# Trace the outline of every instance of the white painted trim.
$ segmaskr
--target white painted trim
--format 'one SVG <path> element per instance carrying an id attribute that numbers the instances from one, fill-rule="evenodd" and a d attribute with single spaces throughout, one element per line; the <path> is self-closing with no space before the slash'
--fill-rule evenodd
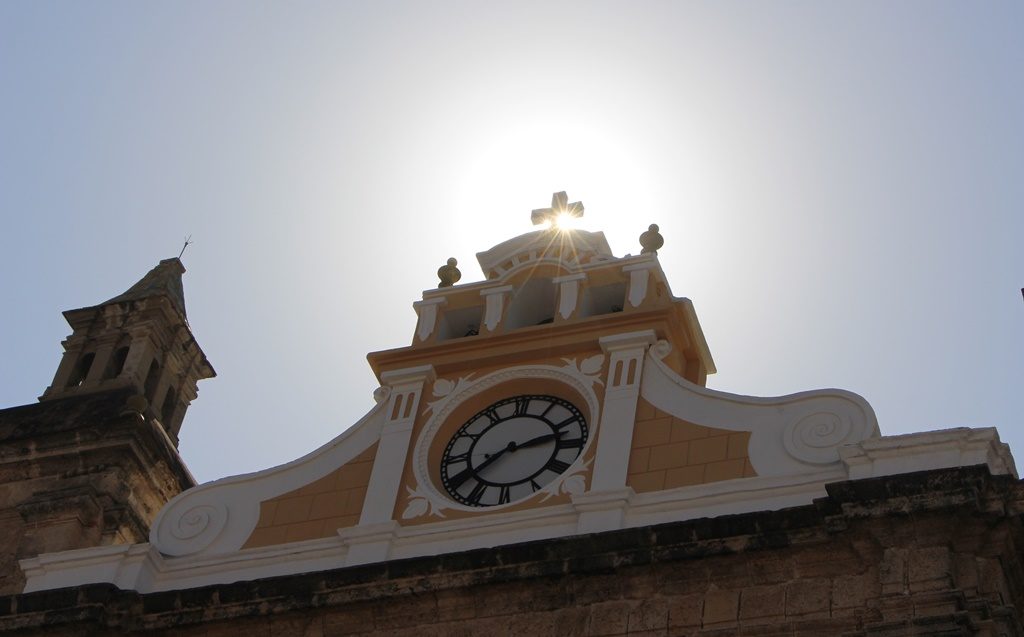
<path id="1" fill-rule="evenodd" d="M 580 282 L 585 280 L 587 276 L 584 272 L 574 274 L 556 277 L 552 278 L 553 283 L 559 286 L 559 307 L 558 312 L 563 319 L 569 319 L 577 307 L 579 295 Z"/>
<path id="2" fill-rule="evenodd" d="M 447 297 L 436 297 L 414 302 L 413 304 L 418 316 L 418 322 L 416 330 L 416 335 L 420 341 L 424 341 L 428 339 L 434 331 L 437 324 L 438 312 L 439 308 L 447 304 Z"/>
<path id="3" fill-rule="evenodd" d="M 923 432 L 865 440 L 861 444 L 840 448 L 839 453 L 851 479 L 866 478 L 932 469 L 986 464 L 993 474 L 1008 474 L 1018 478 L 1015 464 L 1007 444 L 1002 443 L 995 428 L 955 428 L 946 430 Z"/>
<path id="4" fill-rule="evenodd" d="M 513 287 L 509 285 L 488 288 L 480 291 L 480 295 L 485 298 L 485 309 L 484 324 L 488 331 L 494 331 L 500 323 L 503 317 L 505 301 L 505 297 L 513 291 Z"/>
<path id="5" fill-rule="evenodd" d="M 173 498 L 157 515 L 150 532 L 150 543 L 164 554 L 174 556 L 225 553 L 239 550 L 252 533 L 259 519 L 261 502 L 305 486 L 325 476 L 351 460 L 379 441 L 387 413 L 393 404 L 391 383 L 427 378 L 433 369 L 426 366 L 381 374 L 385 385 L 374 392 L 374 398 L 379 402 L 366 416 L 324 446 L 294 461 L 262 471 L 226 478 L 194 487 Z"/>
<path id="6" fill-rule="evenodd" d="M 485 251 L 477 253 L 476 257 L 483 273 L 486 277 L 490 271 L 497 271 L 502 279 L 520 267 L 537 265 L 537 256 L 549 248 L 553 237 L 558 240 L 559 234 L 555 234 L 548 230 L 540 230 L 527 233 L 505 241 Z M 602 231 L 594 232 L 578 229 L 570 230 L 571 238 L 566 244 L 577 247 L 579 252 L 592 252 L 597 256 L 614 256 Z M 527 253 L 531 256 L 528 260 L 514 263 L 513 267 L 507 271 L 500 268 L 504 263 L 523 253 Z M 567 266 L 571 264 L 566 253 L 559 261 Z"/>
<path id="7" fill-rule="evenodd" d="M 434 379 L 434 370 L 430 365 L 383 372 L 380 379 L 391 388 L 391 392 L 369 481 L 359 522 L 360 526 L 371 525 L 391 522 L 401 483 L 402 471 L 398 469 L 406 465 L 410 438 L 417 415 L 424 385 Z"/>
<path id="8" fill-rule="evenodd" d="M 201 554 L 205 555 L 238 551 L 249 537 L 258 522 L 261 502 L 294 490 L 321 478 L 356 457 L 378 441 L 388 401 L 382 401 L 360 420 L 324 446 L 294 461 L 262 471 L 224 478 L 189 489 L 172 499 L 158 514 L 151 527 L 150 542 L 163 554 L 175 556 Z M 379 390 L 374 395 L 388 394 Z"/>
<path id="9" fill-rule="evenodd" d="M 743 396 L 713 390 L 693 384 L 679 376 L 661 360 L 671 348 L 666 341 L 660 341 L 650 350 L 642 381 L 641 396 L 659 410 L 695 424 L 719 429 L 750 432 L 749 455 L 751 464 L 759 476 L 797 475 L 840 465 L 839 448 L 846 444 L 856 443 L 880 435 L 872 407 L 861 397 L 843 390 L 827 389 L 805 392 L 774 398 Z"/>
<path id="10" fill-rule="evenodd" d="M 595 466 L 590 487 L 593 491 L 601 492 L 621 489 L 625 487 L 633 434 L 646 350 L 657 338 L 654 330 L 644 330 L 601 337 L 599 343 L 603 350 L 610 355 L 605 385 L 606 389 L 603 408 L 604 420 L 609 425 L 602 428 L 597 443 Z M 612 528 L 617 515 L 611 512 L 593 516 L 593 521 L 583 521 L 584 527 L 589 531 Z M 617 521 L 621 524 L 621 513 Z"/>
<path id="11" fill-rule="evenodd" d="M 391 523 L 343 530 L 335 537 L 252 549 L 216 555 L 196 554 L 179 557 L 166 557 L 149 544 L 110 546 L 47 554 L 19 562 L 27 578 L 25 592 L 105 582 L 113 583 L 123 589 L 145 592 L 179 589 L 336 568 L 366 561 L 348 554 L 358 545 L 371 547 L 386 559 L 418 557 L 574 535 L 589 527 L 584 517 L 592 512 L 621 511 L 622 529 L 729 514 L 774 510 L 808 504 L 826 495 L 825 484 L 849 479 L 844 462 L 795 475 L 754 477 L 638 494 L 629 489 L 573 496 L 573 503 L 513 511 L 501 511 L 470 518 L 403 527 Z M 914 470 L 942 468 L 949 459 L 940 448 L 958 441 L 968 448 L 986 446 L 997 451 L 984 456 L 992 473 L 1012 473 L 1012 459 L 994 429 L 956 429 L 865 440 L 843 448 L 844 457 L 881 456 L 892 453 L 913 459 Z M 967 455 L 964 459 L 972 464 L 982 456 Z M 941 466 L 930 466 L 923 460 L 929 458 Z M 875 471 L 885 469 L 886 465 L 874 464 Z"/>

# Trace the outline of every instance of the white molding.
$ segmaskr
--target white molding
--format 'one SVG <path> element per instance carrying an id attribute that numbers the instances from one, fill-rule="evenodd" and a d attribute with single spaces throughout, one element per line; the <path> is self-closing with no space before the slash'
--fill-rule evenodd
<path id="1" fill-rule="evenodd" d="M 105 582 L 142 593 L 195 587 L 336 568 L 366 561 L 347 554 L 358 546 L 372 547 L 384 559 L 410 558 L 575 535 L 589 528 L 583 517 L 595 512 L 621 511 L 621 529 L 731 514 L 773 510 L 808 504 L 826 495 L 825 484 L 850 479 L 843 462 L 794 475 L 754 477 L 638 494 L 624 489 L 573 496 L 572 503 L 514 511 L 501 511 L 466 519 L 440 521 L 406 527 L 389 524 L 343 530 L 335 537 L 250 549 L 218 555 L 163 556 L 149 544 L 109 546 L 47 554 L 19 562 L 27 578 L 25 592 Z M 977 444 L 998 450 L 985 462 L 993 473 L 1012 473 L 1012 460 L 1003 454 L 1008 451 L 992 429 L 960 429 L 865 440 L 843 449 L 850 458 L 896 451 L 907 457 L 945 462 L 950 458 L 934 454 L 937 445 L 960 440 L 970 447 Z M 922 464 L 915 461 L 915 470 L 941 468 Z M 964 459 L 972 464 L 981 457 L 968 455 Z"/>
<path id="2" fill-rule="evenodd" d="M 402 481 L 402 471 L 396 469 L 405 466 L 411 437 L 425 383 L 434 380 L 434 369 L 428 365 L 383 372 L 380 379 L 391 389 L 385 413 L 385 421 L 381 428 L 379 440 L 359 521 L 360 526 L 389 523 L 392 519 Z"/>
<path id="3" fill-rule="evenodd" d="M 476 255 L 480 267 L 485 276 L 494 271 L 503 279 L 516 270 L 525 267 L 534 267 L 538 261 L 538 256 L 550 250 L 553 237 L 558 238 L 562 233 L 553 233 L 549 230 L 541 230 L 531 232 L 512 238 Z M 575 261 L 570 259 L 568 252 L 585 253 L 589 252 L 598 257 L 607 256 L 614 256 L 603 233 L 574 229 L 565 234 L 572 237 L 565 243 L 569 249 L 557 259 L 542 259 L 572 267 L 580 265 Z M 507 261 L 513 261 L 513 267 L 507 270 L 502 267 Z M 526 253 L 530 257 L 525 260 L 515 259 L 520 255 Z"/>
<path id="4" fill-rule="evenodd" d="M 1015 464 L 1007 444 L 1002 443 L 995 428 L 955 428 L 946 430 L 923 432 L 865 440 L 859 444 L 840 448 L 839 453 L 851 479 L 866 478 L 912 472 L 922 470 L 986 464 L 993 474 L 1008 474 L 1018 478 Z"/>
<path id="5" fill-rule="evenodd" d="M 578 303 L 580 282 L 586 280 L 587 276 L 584 272 L 562 276 L 552 278 L 552 282 L 559 286 L 559 307 L 558 312 L 563 319 L 568 319 L 576 309 Z"/>
<path id="6" fill-rule="evenodd" d="M 378 442 L 389 400 L 382 400 L 359 421 L 327 444 L 296 460 L 276 467 L 248 474 L 224 478 L 189 489 L 168 502 L 154 520 L 150 533 L 150 543 L 163 554 L 172 556 L 217 554 L 238 551 L 251 534 L 259 520 L 260 504 L 264 501 L 297 489 L 323 477 L 354 458 Z M 375 392 L 375 399 L 388 393 L 386 389 Z"/>
<path id="7" fill-rule="evenodd" d="M 750 432 L 749 454 L 750 462 L 759 476 L 797 475 L 840 465 L 839 447 L 880 435 L 873 410 L 863 398 L 853 393 L 836 389 L 824 389 L 771 398 L 744 396 L 712 390 L 689 382 L 676 374 L 661 360 L 671 348 L 667 342 L 661 340 L 650 350 L 642 379 L 641 396 L 659 410 L 695 424 L 725 430 Z"/>
<path id="8" fill-rule="evenodd" d="M 352 565 L 372 563 L 387 560 L 390 556 L 391 548 L 399 528 L 398 523 L 392 520 L 383 522 L 340 529 L 338 535 L 342 543 L 347 549 L 345 556 L 345 565 Z"/>
<path id="9" fill-rule="evenodd" d="M 625 518 L 625 514 L 636 494 L 631 487 L 600 491 L 592 491 L 572 497 L 572 504 L 578 515 L 577 532 L 583 534 L 614 530 L 622 528 Z"/>
<path id="10" fill-rule="evenodd" d="M 437 321 L 439 308 L 447 304 L 447 297 L 441 296 L 414 302 L 413 306 L 418 316 L 418 323 L 416 329 L 416 335 L 419 341 L 426 341 L 433 333 L 437 325 Z"/>
<path id="11" fill-rule="evenodd" d="M 597 444 L 595 466 L 590 488 L 594 491 L 616 490 L 625 487 L 636 415 L 637 402 L 639 397 L 646 349 L 658 339 L 652 329 L 600 337 L 599 343 L 603 350 L 610 355 L 607 373 L 603 410 L 604 419 L 609 425 L 602 428 Z M 594 525 L 612 524 L 611 514 L 602 514 L 600 522 L 594 521 Z"/>
<path id="12" fill-rule="evenodd" d="M 480 291 L 480 295 L 485 298 L 485 314 L 483 322 L 488 331 L 494 331 L 500 323 L 503 317 L 505 302 L 505 297 L 513 291 L 514 287 L 509 284 L 485 289 Z"/>
<path id="13" fill-rule="evenodd" d="M 650 280 L 652 273 L 660 280 L 664 280 L 664 275 L 656 258 L 651 258 L 631 263 L 622 267 L 622 272 L 629 274 L 629 287 L 627 293 L 627 299 L 632 307 L 639 307 L 646 298 Z"/>

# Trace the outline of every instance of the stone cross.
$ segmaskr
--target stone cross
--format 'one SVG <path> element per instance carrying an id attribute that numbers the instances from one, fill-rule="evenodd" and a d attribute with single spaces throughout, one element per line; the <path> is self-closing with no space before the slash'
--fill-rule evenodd
<path id="1" fill-rule="evenodd" d="M 583 216 L 584 210 L 583 202 L 578 202 L 568 203 L 568 198 L 566 192 L 562 192 L 557 192 L 553 194 L 550 208 L 538 209 L 533 210 L 531 216 L 532 224 L 537 225 L 549 221 L 554 225 L 558 217 L 563 214 L 567 214 L 577 218 Z"/>

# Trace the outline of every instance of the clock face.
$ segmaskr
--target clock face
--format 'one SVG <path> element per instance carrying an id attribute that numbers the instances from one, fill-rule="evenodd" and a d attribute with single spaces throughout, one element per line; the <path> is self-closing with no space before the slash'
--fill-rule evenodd
<path id="1" fill-rule="evenodd" d="M 483 507 L 509 503 L 530 496 L 563 473 L 579 456 L 587 439 L 588 431 L 585 419 L 579 409 L 562 398 L 542 395 L 523 395 L 499 401 L 476 414 L 460 427 L 448 444 L 441 459 L 441 478 L 443 486 L 451 497 L 465 505 Z"/>

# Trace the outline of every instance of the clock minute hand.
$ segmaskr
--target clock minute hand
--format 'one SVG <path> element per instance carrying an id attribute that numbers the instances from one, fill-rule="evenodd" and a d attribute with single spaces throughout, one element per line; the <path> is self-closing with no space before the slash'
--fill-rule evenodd
<path id="1" fill-rule="evenodd" d="M 556 433 L 546 434 L 516 445 L 516 449 L 518 449 L 535 446 L 557 438 L 566 432 L 562 431 Z"/>

